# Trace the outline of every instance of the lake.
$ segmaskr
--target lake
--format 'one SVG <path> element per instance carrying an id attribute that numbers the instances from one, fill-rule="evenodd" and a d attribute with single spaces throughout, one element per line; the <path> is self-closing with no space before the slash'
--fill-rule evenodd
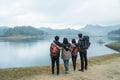
<path id="1" fill-rule="evenodd" d="M 36 40 L 36 39 L 27 40 L 17 41 L 7 41 L 1 40 L 0 43 L 0 68 L 8 68 L 21 67 L 25 67 L 38 66 L 49 65 L 51 64 L 49 49 L 50 45 L 54 38 L 54 36 L 46 36 L 45 38 Z M 104 46 L 106 44 L 110 42 L 112 42 L 112 40 L 107 39 L 109 38 L 103 37 L 90 37 L 91 45 L 89 49 L 88 50 L 88 57 L 98 56 L 101 55 L 108 54 L 116 52 L 117 51 L 114 51 Z M 70 39 L 69 40 L 70 42 L 72 38 L 74 38 L 78 40 L 77 36 L 75 35 L 70 35 L 66 37 Z M 101 38 L 105 43 L 103 44 L 99 44 L 98 42 Z M 61 35 L 63 36 L 60 36 L 60 41 L 62 42 L 63 37 L 65 37 L 65 35 Z M 61 60 L 60 62 L 62 63 L 63 61 Z M 78 58 L 79 60 L 79 55 Z"/>

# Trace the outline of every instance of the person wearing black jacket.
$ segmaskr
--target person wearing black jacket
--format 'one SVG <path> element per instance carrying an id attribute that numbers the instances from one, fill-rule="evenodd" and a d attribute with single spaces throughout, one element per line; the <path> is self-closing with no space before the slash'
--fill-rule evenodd
<path id="1" fill-rule="evenodd" d="M 50 50 L 51 64 L 51 69 L 52 67 L 51 71 L 52 69 L 52 74 L 54 74 L 55 63 L 56 63 L 57 73 L 58 76 L 59 74 L 59 65 L 60 61 L 59 63 L 60 51 L 60 47 L 62 47 L 62 45 L 59 41 L 59 36 L 55 36 L 55 40 L 51 43 Z M 52 56 L 52 51 L 51 46 L 54 45 L 56 46 L 58 51 L 57 50 L 57 55 L 56 56 Z"/>
<path id="2" fill-rule="evenodd" d="M 87 58 L 87 50 L 86 49 L 82 49 L 82 46 L 81 46 L 83 39 L 81 32 L 79 35 L 78 33 L 78 39 L 79 37 L 78 43 L 79 49 L 80 47 L 79 51 L 81 63 L 81 69 L 77 69 L 80 71 L 84 72 L 84 69 L 87 70 L 88 61 Z"/>

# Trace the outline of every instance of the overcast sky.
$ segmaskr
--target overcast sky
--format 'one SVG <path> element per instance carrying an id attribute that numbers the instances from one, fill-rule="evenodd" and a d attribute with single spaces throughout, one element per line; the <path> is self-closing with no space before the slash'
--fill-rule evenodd
<path id="1" fill-rule="evenodd" d="M 0 26 L 17 26 L 26 25 L 26 26 L 30 25 L 38 28 L 41 27 L 61 28 L 76 28 L 74 29 L 80 28 L 86 25 L 87 24 L 98 24 L 107 26 L 110 25 L 116 25 L 120 24 L 120 0 L 0 0 Z"/>

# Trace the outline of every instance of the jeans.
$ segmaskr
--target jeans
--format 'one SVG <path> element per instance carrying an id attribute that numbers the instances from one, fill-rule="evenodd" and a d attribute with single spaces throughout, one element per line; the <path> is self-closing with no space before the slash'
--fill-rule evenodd
<path id="1" fill-rule="evenodd" d="M 60 61 L 59 63 L 59 57 L 57 58 L 51 57 L 51 63 L 52 61 L 51 66 L 52 70 L 52 74 L 54 74 L 55 63 L 56 63 L 57 73 L 58 75 L 59 73 L 59 65 Z"/>
<path id="2" fill-rule="evenodd" d="M 63 60 L 64 62 L 65 72 L 68 72 L 69 70 L 69 59 L 67 60 Z"/>
<path id="3" fill-rule="evenodd" d="M 73 66 L 73 70 L 76 70 L 76 64 L 77 54 L 76 56 L 72 56 L 72 60 Z"/>

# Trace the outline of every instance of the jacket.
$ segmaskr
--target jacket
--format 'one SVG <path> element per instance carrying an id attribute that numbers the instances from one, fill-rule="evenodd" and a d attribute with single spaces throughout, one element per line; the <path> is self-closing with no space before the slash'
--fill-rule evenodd
<path id="1" fill-rule="evenodd" d="M 68 49 L 67 51 L 63 46 L 62 51 L 61 57 L 63 60 L 67 60 L 71 58 L 71 51 Z M 69 46 L 69 48 L 70 48 L 70 47 Z"/>
<path id="2" fill-rule="evenodd" d="M 72 43 L 71 46 L 71 52 L 72 56 L 77 56 L 77 54 L 79 51 L 79 47 L 75 44 Z"/>

